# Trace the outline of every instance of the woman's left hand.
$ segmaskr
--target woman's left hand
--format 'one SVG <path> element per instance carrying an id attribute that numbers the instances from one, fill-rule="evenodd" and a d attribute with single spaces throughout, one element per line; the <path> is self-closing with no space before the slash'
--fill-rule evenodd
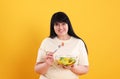
<path id="1" fill-rule="evenodd" d="M 69 69 L 70 70 L 73 66 L 74 65 L 64 66 L 65 65 L 61 66 L 65 69 Z"/>

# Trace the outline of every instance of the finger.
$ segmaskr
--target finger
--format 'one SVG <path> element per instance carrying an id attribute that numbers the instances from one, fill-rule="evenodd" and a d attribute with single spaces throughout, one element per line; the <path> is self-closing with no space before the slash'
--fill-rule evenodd
<path id="1" fill-rule="evenodd" d="M 50 59 L 54 60 L 53 56 L 47 56 L 46 59 Z"/>
<path id="2" fill-rule="evenodd" d="M 71 69 L 71 66 L 63 66 L 63 68 L 67 69 Z"/>
<path id="3" fill-rule="evenodd" d="M 47 54 L 46 57 L 53 57 L 53 55 L 49 54 Z"/>
<path id="4" fill-rule="evenodd" d="M 53 58 L 53 56 L 49 56 L 51 55 L 44 57 L 46 58 Z"/>
<path id="5" fill-rule="evenodd" d="M 53 58 L 53 56 L 49 55 L 50 56 L 46 56 L 46 58 Z"/>
<path id="6" fill-rule="evenodd" d="M 48 56 L 52 56 L 53 58 L 53 54 L 49 53 L 49 54 L 46 55 Z"/>

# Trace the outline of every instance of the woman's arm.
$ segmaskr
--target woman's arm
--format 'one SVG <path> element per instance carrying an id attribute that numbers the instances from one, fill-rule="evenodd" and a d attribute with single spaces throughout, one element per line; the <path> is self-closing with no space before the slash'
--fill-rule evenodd
<path id="1" fill-rule="evenodd" d="M 45 74 L 50 66 L 48 63 L 44 62 L 40 62 L 36 64 L 35 67 L 35 72 L 37 72 L 39 74 Z"/>
<path id="2" fill-rule="evenodd" d="M 86 74 L 88 71 L 89 70 L 89 66 L 81 65 L 75 65 L 70 68 L 70 70 L 76 74 L 81 75 Z"/>
<path id="3" fill-rule="evenodd" d="M 36 63 L 35 68 L 35 72 L 39 73 L 40 74 L 45 74 L 49 68 L 52 64 L 54 60 L 53 57 L 53 53 L 48 53 L 50 54 L 47 54 L 45 58 L 45 62 L 40 62 Z"/>

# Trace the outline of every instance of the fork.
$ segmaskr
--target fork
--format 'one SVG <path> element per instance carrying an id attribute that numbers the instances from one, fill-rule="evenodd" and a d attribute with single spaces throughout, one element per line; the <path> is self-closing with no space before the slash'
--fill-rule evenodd
<path id="1" fill-rule="evenodd" d="M 52 52 L 54 53 L 60 48 L 65 45 L 64 44 L 62 41 L 61 45 L 57 45 L 59 46 Z"/>

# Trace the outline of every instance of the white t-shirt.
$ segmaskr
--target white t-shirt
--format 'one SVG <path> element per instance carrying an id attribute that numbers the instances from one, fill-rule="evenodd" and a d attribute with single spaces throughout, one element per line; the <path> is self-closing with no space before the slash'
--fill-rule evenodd
<path id="1" fill-rule="evenodd" d="M 72 37 L 68 40 L 59 40 L 56 36 L 55 38 L 51 39 L 53 38 L 46 38 L 43 40 L 39 49 L 38 52 L 37 62 L 44 62 L 44 58 L 47 53 L 46 51 L 50 51 L 53 52 L 59 47 L 57 46 L 62 44 L 60 43 L 64 43 L 64 46 L 60 47 L 54 54 L 54 58 L 56 59 L 56 57 L 61 56 L 72 56 L 76 57 L 76 61 L 75 65 L 89 65 L 88 61 L 88 57 L 86 49 L 84 43 L 81 39 L 79 39 Z M 40 78 L 41 79 L 77 79 L 79 78 L 77 74 L 74 73 L 70 70 L 61 68 L 60 65 L 59 67 L 55 61 L 51 67 L 50 67 L 45 75 L 41 75 Z"/>

